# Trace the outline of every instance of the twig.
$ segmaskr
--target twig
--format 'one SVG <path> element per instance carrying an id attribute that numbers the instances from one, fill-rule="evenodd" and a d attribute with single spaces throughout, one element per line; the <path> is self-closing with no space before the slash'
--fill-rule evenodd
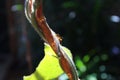
<path id="1" fill-rule="evenodd" d="M 45 42 L 45 43 L 49 44 L 54 51 L 57 55 L 59 59 L 60 64 L 65 73 L 67 74 L 70 80 L 78 80 L 77 72 L 75 67 L 74 63 L 70 57 L 69 59 L 69 57 L 61 47 L 61 45 L 56 33 L 51 29 L 47 23 L 47 22 L 42 10 L 42 0 L 26 0 L 25 7 L 25 12 L 26 16 L 29 21 L 33 26 L 40 36 Z"/>

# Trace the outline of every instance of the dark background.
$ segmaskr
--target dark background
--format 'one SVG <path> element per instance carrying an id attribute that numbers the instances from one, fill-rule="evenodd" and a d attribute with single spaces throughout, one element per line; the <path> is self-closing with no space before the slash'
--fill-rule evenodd
<path id="1" fill-rule="evenodd" d="M 79 75 L 81 79 L 90 80 L 120 80 L 120 68 L 119 70 L 120 64 L 120 0 L 45 0 L 44 3 L 44 13 L 47 19 L 47 21 L 50 27 L 63 38 L 63 40 L 62 45 L 63 45 L 69 48 L 73 54 L 74 59 Z M 25 17 L 23 8 L 24 6 L 24 0 L 1 0 L 0 3 L 0 71 L 1 71 L 0 75 L 0 79 L 3 80 L 21 80 L 23 75 L 26 75 L 32 73 L 35 69 L 35 68 L 44 55 L 43 52 L 43 42 L 39 36 L 34 30 L 31 26 L 31 24 L 27 21 Z M 27 59 L 30 57 L 31 61 Z M 80 64 L 78 63 L 82 63 L 82 65 Z"/>

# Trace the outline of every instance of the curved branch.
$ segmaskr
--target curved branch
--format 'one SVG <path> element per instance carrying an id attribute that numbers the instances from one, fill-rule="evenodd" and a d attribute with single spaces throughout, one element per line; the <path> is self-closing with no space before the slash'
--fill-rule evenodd
<path id="1" fill-rule="evenodd" d="M 42 0 L 26 0 L 25 7 L 25 12 L 26 16 L 29 21 L 33 26 L 43 40 L 48 44 L 49 44 L 54 51 L 57 55 L 59 57 L 59 61 L 61 66 L 64 71 L 68 76 L 70 80 L 78 80 L 78 78 L 76 70 L 74 63 L 70 57 L 69 59 L 69 57 L 61 47 L 60 41 L 59 40 L 55 32 L 51 29 L 47 23 L 47 22 L 42 10 Z"/>

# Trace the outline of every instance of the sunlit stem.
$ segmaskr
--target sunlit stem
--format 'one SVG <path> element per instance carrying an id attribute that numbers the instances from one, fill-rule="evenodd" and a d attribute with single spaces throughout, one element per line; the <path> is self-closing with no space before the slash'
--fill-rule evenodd
<path id="1" fill-rule="evenodd" d="M 59 58 L 59 61 L 62 68 L 67 75 L 68 75 L 69 79 L 70 80 L 78 80 L 78 78 L 75 66 L 71 58 L 69 58 L 69 57 L 61 47 L 61 45 L 56 33 L 51 29 L 47 23 L 47 22 L 42 10 L 42 0 L 26 0 L 25 7 L 25 12 L 26 16 L 29 21 L 33 26 L 43 40 L 48 44 L 49 44 Z"/>

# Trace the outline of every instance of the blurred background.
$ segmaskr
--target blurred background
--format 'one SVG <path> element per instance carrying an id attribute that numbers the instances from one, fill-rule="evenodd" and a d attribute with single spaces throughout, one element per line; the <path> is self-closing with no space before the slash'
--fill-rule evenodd
<path id="1" fill-rule="evenodd" d="M 62 45 L 63 45 L 69 48 L 73 54 L 75 64 L 77 68 L 79 75 L 80 78 L 84 80 L 120 80 L 120 0 L 45 0 L 44 3 L 44 12 L 48 23 L 53 30 L 60 35 L 63 39 Z M 24 10 L 24 0 L 0 0 L 0 80 L 22 80 L 23 75 L 27 75 L 32 73 L 35 69 L 39 62 L 43 57 L 44 56 L 43 51 L 44 49 L 43 42 L 39 36 L 34 30 L 31 25 L 27 20 L 25 17 Z"/>

